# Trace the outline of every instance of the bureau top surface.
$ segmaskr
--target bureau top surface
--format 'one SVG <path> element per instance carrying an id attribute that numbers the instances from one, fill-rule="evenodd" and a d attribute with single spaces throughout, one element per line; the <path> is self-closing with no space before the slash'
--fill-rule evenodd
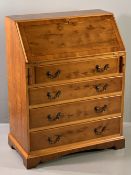
<path id="1" fill-rule="evenodd" d="M 87 15 L 89 16 L 106 15 L 110 15 L 113 13 L 102 10 L 98 9 L 93 9 L 95 10 L 87 10 L 73 11 L 57 12 L 51 13 L 47 13 L 33 14 L 17 15 L 13 15 L 8 17 L 12 19 L 12 20 L 19 21 L 24 21 L 31 20 L 35 21 L 33 20 L 49 19 L 67 17 L 72 17 L 87 16 Z"/>
<path id="2" fill-rule="evenodd" d="M 49 13 L 33 15 L 23 15 L 7 17 L 14 21 L 15 21 L 21 44 L 23 50 L 25 54 L 25 60 L 30 63 L 36 62 L 40 62 L 44 60 L 55 60 L 63 58 L 80 57 L 91 55 L 95 55 L 99 54 L 110 53 L 119 51 L 123 51 L 125 50 L 118 30 L 112 13 L 101 10 L 85 10 L 83 11 L 65 12 Z"/>

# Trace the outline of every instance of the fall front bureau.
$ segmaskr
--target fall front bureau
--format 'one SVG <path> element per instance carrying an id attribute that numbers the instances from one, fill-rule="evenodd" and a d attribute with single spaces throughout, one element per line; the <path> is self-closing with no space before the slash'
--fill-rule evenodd
<path id="1" fill-rule="evenodd" d="M 43 162 L 68 154 L 91 149 L 101 149 L 112 148 L 119 149 L 125 147 L 125 140 L 123 134 L 123 115 L 124 93 L 125 68 L 126 52 L 115 21 L 112 13 L 101 10 L 80 11 L 44 14 L 32 15 L 14 16 L 6 17 L 6 34 L 8 73 L 9 108 L 10 114 L 10 132 L 8 137 L 9 145 L 17 150 L 23 158 L 24 165 L 28 168 L 34 167 L 41 162 Z"/>

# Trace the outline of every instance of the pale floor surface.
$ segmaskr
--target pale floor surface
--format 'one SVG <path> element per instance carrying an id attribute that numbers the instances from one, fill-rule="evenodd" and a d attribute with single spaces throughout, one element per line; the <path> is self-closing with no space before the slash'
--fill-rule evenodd
<path id="1" fill-rule="evenodd" d="M 16 151 L 11 149 L 8 145 L 7 142 L 7 136 L 9 128 L 8 124 L 0 124 L 0 175 L 131 175 L 131 123 L 126 123 L 124 128 L 124 134 L 126 138 L 126 148 L 124 149 L 118 150 L 114 150 L 110 149 L 99 151 L 94 151 L 79 153 L 71 155 L 66 156 L 57 160 L 51 161 L 47 163 L 37 166 L 37 168 L 29 170 L 26 170 L 23 164 L 22 160 Z"/>

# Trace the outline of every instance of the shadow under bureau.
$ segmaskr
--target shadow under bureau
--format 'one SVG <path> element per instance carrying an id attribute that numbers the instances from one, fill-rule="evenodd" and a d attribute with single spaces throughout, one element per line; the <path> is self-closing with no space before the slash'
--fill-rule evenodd
<path id="1" fill-rule="evenodd" d="M 9 107 L 10 115 L 10 131 L 8 139 L 10 146 L 19 152 L 23 159 L 24 165 L 28 168 L 34 167 L 41 162 L 43 162 L 68 154 L 91 149 L 99 149 L 112 148 L 119 149 L 124 147 L 123 126 L 124 81 L 125 77 L 125 65 L 126 53 L 114 18 L 112 13 L 99 10 L 94 10 L 88 11 L 80 11 L 44 14 L 32 15 L 14 16 L 6 17 L 6 34 L 8 73 Z"/>

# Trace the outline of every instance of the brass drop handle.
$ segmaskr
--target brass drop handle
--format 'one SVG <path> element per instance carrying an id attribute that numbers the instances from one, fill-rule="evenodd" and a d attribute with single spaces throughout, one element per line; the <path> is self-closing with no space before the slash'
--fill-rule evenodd
<path id="1" fill-rule="evenodd" d="M 55 117 L 51 116 L 51 115 L 50 113 L 47 117 L 49 122 L 50 121 L 55 121 L 60 119 L 61 117 L 62 119 L 62 113 L 60 112 L 58 112 Z"/>
<path id="2" fill-rule="evenodd" d="M 55 144 L 59 142 L 61 138 L 61 135 L 54 135 L 56 136 L 48 137 L 48 143 L 51 144 Z"/>
<path id="3" fill-rule="evenodd" d="M 98 127 L 94 129 L 94 133 L 97 135 L 101 135 L 106 129 L 106 126 L 98 126 Z"/>
<path id="4" fill-rule="evenodd" d="M 61 94 L 61 91 L 59 89 L 53 96 L 51 92 L 47 92 L 47 96 L 49 100 L 50 98 L 50 100 L 58 98 Z"/>
<path id="5" fill-rule="evenodd" d="M 107 105 L 105 105 L 101 107 L 99 106 L 95 106 L 94 110 L 95 110 L 96 113 L 102 113 L 106 111 L 107 111 Z"/>
<path id="6" fill-rule="evenodd" d="M 57 78 L 60 74 L 61 72 L 62 71 L 58 70 L 53 74 L 49 71 L 48 70 L 46 74 L 48 78 L 53 79 Z"/>
<path id="7" fill-rule="evenodd" d="M 63 29 L 63 25 L 59 23 L 58 25 L 57 23 L 57 29 L 61 31 Z"/>
<path id="8" fill-rule="evenodd" d="M 104 84 L 99 84 L 95 85 L 95 88 L 97 92 L 102 92 L 107 90 L 108 84 L 106 83 Z"/>
<path id="9" fill-rule="evenodd" d="M 64 19 L 65 24 L 69 24 L 70 23 L 70 19 L 69 18 L 65 18 L 67 19 Z"/>
<path id="10" fill-rule="evenodd" d="M 98 66 L 100 65 L 96 65 L 96 72 L 100 72 L 99 73 L 109 70 L 110 66 L 109 68 L 109 64 L 107 64 L 103 67 Z"/>

